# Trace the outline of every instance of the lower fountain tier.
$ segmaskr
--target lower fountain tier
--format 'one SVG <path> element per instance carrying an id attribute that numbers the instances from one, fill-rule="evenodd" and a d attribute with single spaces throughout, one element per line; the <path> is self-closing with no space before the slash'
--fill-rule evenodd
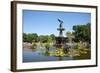
<path id="1" fill-rule="evenodd" d="M 57 48 L 61 48 L 62 47 L 66 44 L 66 39 L 68 38 L 62 37 L 56 37 L 56 40 L 55 45 Z"/>

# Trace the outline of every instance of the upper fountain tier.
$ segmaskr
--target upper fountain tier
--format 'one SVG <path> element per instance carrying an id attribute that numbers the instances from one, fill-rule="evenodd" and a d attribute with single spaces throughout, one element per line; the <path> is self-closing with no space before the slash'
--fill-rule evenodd
<path id="1" fill-rule="evenodd" d="M 59 31 L 59 37 L 63 37 L 63 31 L 66 29 L 62 27 L 62 25 L 63 21 L 59 19 L 58 20 L 60 23 L 59 28 L 56 29 Z"/>

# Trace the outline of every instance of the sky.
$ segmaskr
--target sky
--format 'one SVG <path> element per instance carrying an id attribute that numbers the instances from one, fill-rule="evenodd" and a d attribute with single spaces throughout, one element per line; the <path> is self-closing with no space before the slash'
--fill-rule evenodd
<path id="1" fill-rule="evenodd" d="M 91 14 L 89 13 L 71 12 L 64 12 L 48 11 L 43 11 L 27 10 L 23 10 L 23 17 L 22 15 L 23 19 L 23 32 L 26 33 L 37 33 L 39 35 L 46 35 L 55 34 L 57 36 L 59 35 L 59 31 L 57 31 L 57 27 L 58 29 L 59 27 L 60 22 L 59 24 L 58 20 L 59 19 L 63 21 L 63 24 L 62 24 L 65 29 L 65 31 L 63 31 L 63 35 L 65 36 L 65 33 L 69 31 L 73 31 L 73 29 L 72 29 L 74 25 L 81 25 L 86 24 L 90 22 L 91 22 Z"/>

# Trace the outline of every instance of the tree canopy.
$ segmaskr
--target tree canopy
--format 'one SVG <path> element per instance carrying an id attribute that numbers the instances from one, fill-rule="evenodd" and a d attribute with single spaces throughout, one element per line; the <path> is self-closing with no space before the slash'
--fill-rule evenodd
<path id="1" fill-rule="evenodd" d="M 32 43 L 32 41 L 35 41 L 35 43 L 38 39 L 38 35 L 35 33 L 28 33 L 30 34 L 23 33 L 23 40 L 24 42 L 28 42 Z"/>
<path id="2" fill-rule="evenodd" d="M 35 33 L 28 33 L 30 34 L 23 33 L 23 42 L 31 42 L 29 43 L 36 42 L 40 42 L 44 43 L 48 42 L 49 43 L 54 41 L 55 39 L 55 35 L 54 34 L 48 35 L 38 35 Z"/>
<path id="3" fill-rule="evenodd" d="M 77 42 L 81 41 L 83 42 L 87 41 L 85 42 L 90 42 L 91 36 L 91 27 L 90 29 L 91 25 L 89 22 L 88 24 L 84 25 L 77 25 L 73 26 L 74 34 L 76 43 Z"/>

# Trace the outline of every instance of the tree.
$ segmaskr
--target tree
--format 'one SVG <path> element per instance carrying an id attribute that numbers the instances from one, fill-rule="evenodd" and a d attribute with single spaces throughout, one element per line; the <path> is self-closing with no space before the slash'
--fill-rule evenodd
<path id="1" fill-rule="evenodd" d="M 47 39 L 48 37 L 47 42 L 50 43 L 53 41 L 52 38 L 53 37 L 48 36 Z"/>
<path id="2" fill-rule="evenodd" d="M 42 43 L 46 43 L 48 39 L 48 36 L 46 35 L 40 35 L 39 37 L 39 41 Z"/>
<path id="3" fill-rule="evenodd" d="M 56 35 L 52 34 L 50 36 L 52 39 L 52 43 L 55 39 L 55 36 Z"/>
<path id="4" fill-rule="evenodd" d="M 32 33 L 31 35 L 32 37 L 32 41 L 37 42 L 38 40 L 38 35 L 36 33 Z"/>
<path id="5" fill-rule="evenodd" d="M 78 42 L 80 41 L 85 42 L 90 42 L 91 36 L 91 29 L 90 28 L 91 24 L 89 23 L 85 25 L 77 25 L 73 26 L 74 33 L 75 37 L 75 41 Z"/>
<path id="6" fill-rule="evenodd" d="M 27 42 L 27 34 L 25 33 L 23 33 L 23 42 Z"/>
<path id="7" fill-rule="evenodd" d="M 23 40 L 24 42 L 28 42 L 32 43 L 33 41 L 36 42 L 38 37 L 39 36 L 35 33 L 28 33 L 30 34 L 23 33 Z"/>

